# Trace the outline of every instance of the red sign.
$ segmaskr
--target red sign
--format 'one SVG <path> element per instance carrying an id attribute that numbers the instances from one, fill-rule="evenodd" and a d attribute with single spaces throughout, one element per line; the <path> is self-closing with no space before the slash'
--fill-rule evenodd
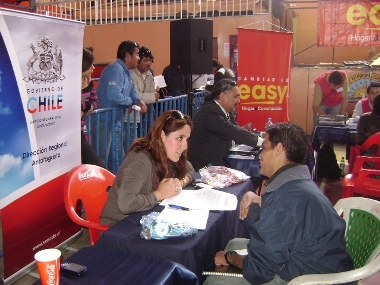
<path id="1" fill-rule="evenodd" d="M 288 108 L 289 80 L 291 64 L 291 53 L 292 33 L 238 28 L 238 45 L 239 49 L 238 62 L 238 83 L 241 95 L 239 104 L 237 110 L 237 122 L 241 125 L 251 122 L 256 129 L 262 131 L 269 116 L 273 123 L 288 121 Z"/>
<path id="2" fill-rule="evenodd" d="M 380 5 L 379 1 L 341 0 L 334 0 L 330 1 L 320 1 L 318 5 L 318 33 L 317 45 L 320 47 L 333 47 L 372 46 L 380 46 Z"/>

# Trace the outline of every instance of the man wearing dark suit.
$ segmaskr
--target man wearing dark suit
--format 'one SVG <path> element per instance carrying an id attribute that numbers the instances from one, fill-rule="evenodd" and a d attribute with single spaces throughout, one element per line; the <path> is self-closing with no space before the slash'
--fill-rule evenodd
<path id="1" fill-rule="evenodd" d="M 261 145 L 263 141 L 261 137 L 238 125 L 235 120 L 233 113 L 232 113 L 240 100 L 240 93 L 236 82 L 230 79 L 223 79 L 214 85 L 211 94 L 205 98 L 205 102 L 197 113 L 194 118 L 194 127 L 189 142 L 188 157 L 193 166 L 196 171 L 210 164 L 216 166 L 220 166 L 225 165 L 224 158 L 228 153 L 233 141 L 239 144 L 244 144 L 255 147 Z"/>

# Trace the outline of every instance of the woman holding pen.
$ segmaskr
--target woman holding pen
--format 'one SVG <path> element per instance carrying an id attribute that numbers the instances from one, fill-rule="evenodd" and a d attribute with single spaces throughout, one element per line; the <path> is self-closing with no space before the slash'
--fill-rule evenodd
<path id="1" fill-rule="evenodd" d="M 188 141 L 193 125 L 190 117 L 176 110 L 163 112 L 155 121 L 145 137 L 137 139 L 130 147 L 122 164 L 119 169 L 114 182 L 110 190 L 109 195 L 100 217 L 102 223 L 112 225 L 134 212 L 142 211 L 151 209 L 161 201 L 166 198 L 180 193 L 183 187 L 192 182 L 195 176 L 195 171 L 190 163 L 187 159 L 187 153 Z"/>

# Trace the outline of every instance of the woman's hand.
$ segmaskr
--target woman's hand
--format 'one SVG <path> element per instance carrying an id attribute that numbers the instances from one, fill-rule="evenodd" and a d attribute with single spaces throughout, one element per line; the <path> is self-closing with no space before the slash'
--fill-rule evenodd
<path id="1" fill-rule="evenodd" d="M 92 104 L 91 107 L 86 113 L 86 117 L 89 116 L 94 112 Z"/>
<path id="2" fill-rule="evenodd" d="M 175 178 L 164 178 L 159 184 L 157 189 L 153 192 L 156 196 L 158 201 L 161 201 L 169 197 L 180 194 L 182 190 L 182 183 L 179 179 Z"/>
<path id="3" fill-rule="evenodd" d="M 257 203 L 261 208 L 261 197 L 256 194 L 253 192 L 249 191 L 244 194 L 240 203 L 240 210 L 239 217 L 242 221 L 243 220 L 247 217 L 249 210 L 249 206 L 253 203 Z"/>

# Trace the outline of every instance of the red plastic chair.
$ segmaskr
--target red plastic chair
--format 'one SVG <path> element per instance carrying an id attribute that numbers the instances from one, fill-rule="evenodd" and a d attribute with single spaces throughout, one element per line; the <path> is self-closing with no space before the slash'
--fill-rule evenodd
<path id="1" fill-rule="evenodd" d="M 115 175 L 107 170 L 97 166 L 84 164 L 73 168 L 68 174 L 65 182 L 64 191 L 64 197 L 65 207 L 69 217 L 73 221 L 81 226 L 88 228 L 92 245 L 94 245 L 100 236 L 100 231 L 102 232 L 108 229 L 109 225 L 100 224 L 99 216 L 106 201 L 108 196 L 108 188 L 114 183 Z M 82 204 L 84 209 L 86 217 L 86 220 L 82 218 L 81 214 L 82 208 Z"/>
<path id="2" fill-rule="evenodd" d="M 350 174 L 353 170 L 354 165 L 357 157 L 359 156 L 370 148 L 372 146 L 377 144 L 378 148 L 376 156 L 380 158 L 380 132 L 378 132 L 369 137 L 360 147 L 359 145 L 351 146 L 350 149 L 349 170 Z"/>
<path id="3" fill-rule="evenodd" d="M 369 168 L 367 163 L 371 163 L 375 165 L 376 169 L 380 165 L 380 157 L 376 157 L 358 156 L 355 161 L 354 168 L 352 173 L 348 174 L 343 178 L 342 185 L 343 188 L 342 193 L 342 198 L 353 197 L 355 193 L 363 196 L 380 197 L 380 170 Z"/>

